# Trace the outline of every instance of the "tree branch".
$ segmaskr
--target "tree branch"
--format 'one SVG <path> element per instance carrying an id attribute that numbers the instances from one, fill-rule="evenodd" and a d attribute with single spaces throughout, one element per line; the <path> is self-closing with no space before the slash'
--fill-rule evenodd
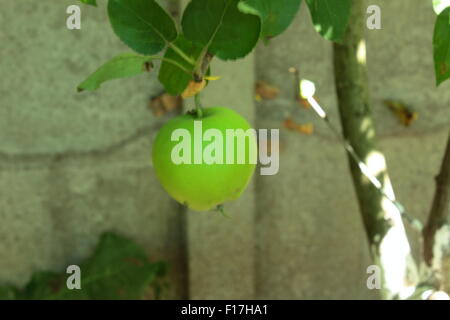
<path id="1" fill-rule="evenodd" d="M 345 139 L 352 145 L 355 152 L 369 170 L 372 175 L 382 182 L 382 191 L 394 200 L 394 194 L 389 179 L 383 154 L 376 149 L 375 130 L 369 99 L 369 91 L 366 62 L 364 33 L 365 23 L 365 0 L 354 0 L 349 25 L 343 40 L 342 44 L 334 44 L 334 57 L 335 79 L 341 123 Z M 360 166 L 349 156 L 350 169 L 373 259 L 380 268 L 382 275 L 382 286 L 381 291 L 382 297 L 387 299 L 408 297 L 414 291 L 417 280 L 417 269 L 412 257 L 409 244 L 398 208 L 381 193 L 367 178 L 360 170 Z"/>
<path id="2" fill-rule="evenodd" d="M 450 134 L 441 167 L 440 172 L 436 178 L 436 189 L 431 210 L 423 233 L 424 241 L 424 258 L 426 263 L 432 270 L 436 279 L 438 288 L 450 293 Z"/>

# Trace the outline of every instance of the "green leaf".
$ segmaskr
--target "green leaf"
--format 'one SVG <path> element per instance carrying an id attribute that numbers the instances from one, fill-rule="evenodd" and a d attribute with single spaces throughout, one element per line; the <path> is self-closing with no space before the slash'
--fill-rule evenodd
<path id="1" fill-rule="evenodd" d="M 10 286 L 3 286 L 1 287 L 0 288 L 0 300 L 12 300 L 16 299 L 16 289 Z"/>
<path id="2" fill-rule="evenodd" d="M 67 285 L 67 280 L 70 275 L 65 273 L 47 272 L 36 272 L 22 292 L 18 292 L 15 296 L 11 296 L 14 291 L 6 291 L 9 289 L 3 289 L 10 298 L 39 300 L 44 299 L 58 300 L 91 299 L 141 299 L 150 285 L 157 295 L 162 288 L 161 279 L 167 274 L 167 265 L 161 262 L 157 263 L 149 263 L 146 252 L 130 240 L 113 233 L 106 233 L 101 236 L 100 241 L 92 256 L 80 265 L 81 275 L 81 289 L 68 290 Z M 0 298 L 5 296 L 0 289 Z"/>
<path id="3" fill-rule="evenodd" d="M 122 41 L 135 51 L 141 54 L 148 55 L 154 54 L 159 52 L 165 48 L 167 44 L 173 41 L 177 38 L 177 30 L 174 21 L 166 11 L 154 0 L 109 0 L 108 5 L 108 11 L 110 22 L 115 33 Z"/>
<path id="4" fill-rule="evenodd" d="M 110 80 L 134 76 L 141 74 L 149 70 L 151 63 L 152 57 L 141 56 L 133 53 L 126 53 L 115 57 L 103 65 L 78 86 L 78 91 L 89 90 L 96 90 L 105 82 Z"/>
<path id="5" fill-rule="evenodd" d="M 44 271 L 45 272 L 36 272 L 21 294 L 17 295 L 19 299 L 37 300 L 60 300 L 87 299 L 89 298 L 84 290 L 68 290 L 66 283 L 68 275 L 69 274 Z"/>
<path id="6" fill-rule="evenodd" d="M 440 14 L 443 11 L 448 7 L 450 7 L 450 0 L 433 0 L 433 8 L 436 13 L 436 14 Z"/>
<path id="7" fill-rule="evenodd" d="M 89 5 L 96 6 L 97 6 L 96 0 L 80 0 L 81 2 Z"/>
<path id="8" fill-rule="evenodd" d="M 169 47 L 165 54 L 164 58 L 168 60 L 175 61 L 186 69 L 184 71 L 172 63 L 163 60 L 159 73 L 159 80 L 164 86 L 167 92 L 172 95 L 180 95 L 188 85 L 191 80 L 193 80 L 193 76 L 195 65 L 188 63 L 176 52 Z M 202 48 L 188 40 L 183 36 L 181 36 L 173 43 L 195 61 L 200 55 L 202 51 Z"/>
<path id="9" fill-rule="evenodd" d="M 306 0 L 307 5 L 308 5 L 315 29 L 319 33 L 326 39 L 336 42 L 340 42 L 342 39 L 346 30 L 350 14 L 352 4 L 351 0 Z"/>
<path id="10" fill-rule="evenodd" d="M 257 15 L 261 18 L 262 24 L 262 32 L 261 36 L 265 38 L 271 38 L 280 34 L 286 30 L 292 22 L 300 8 L 301 0 L 244 0 L 238 3 L 239 10 L 245 13 Z"/>
<path id="11" fill-rule="evenodd" d="M 252 14 L 246 14 L 238 10 L 237 5 L 240 0 L 192 0 L 188 5 L 184 12 L 182 20 L 182 25 L 185 37 L 193 42 L 197 43 L 210 53 L 224 60 L 243 58 L 252 51 L 256 44 L 259 38 L 261 30 L 261 23 L 259 17 Z"/>
<path id="12" fill-rule="evenodd" d="M 440 13 L 437 18 L 434 30 L 433 45 L 435 70 L 437 87 L 441 84 L 441 83 L 450 78 L 450 6 Z"/>
<path id="13" fill-rule="evenodd" d="M 102 238 L 92 257 L 80 266 L 84 276 L 82 276 L 82 286 L 91 298 L 100 299 L 138 299 L 142 297 L 145 290 L 157 277 L 162 275 L 161 270 L 165 269 L 165 265 L 160 263 L 154 264 L 150 264 L 147 259 L 147 255 L 144 250 L 131 241 L 112 233 L 105 233 Z"/>

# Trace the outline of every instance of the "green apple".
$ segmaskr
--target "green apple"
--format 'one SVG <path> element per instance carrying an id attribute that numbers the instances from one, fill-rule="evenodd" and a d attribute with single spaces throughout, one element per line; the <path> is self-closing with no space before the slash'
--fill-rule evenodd
<path id="1" fill-rule="evenodd" d="M 209 210 L 224 202 L 237 199 L 247 186 L 256 166 L 256 134 L 247 121 L 236 112 L 228 108 L 220 107 L 204 108 L 200 119 L 195 112 L 179 116 L 167 122 L 158 133 L 153 144 L 152 157 L 154 168 L 158 179 L 168 194 L 180 203 L 194 210 L 201 211 Z"/>

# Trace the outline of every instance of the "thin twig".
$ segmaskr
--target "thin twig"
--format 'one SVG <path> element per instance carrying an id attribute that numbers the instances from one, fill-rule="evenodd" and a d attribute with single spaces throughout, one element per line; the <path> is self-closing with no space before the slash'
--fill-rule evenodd
<path id="1" fill-rule="evenodd" d="M 383 190 L 383 186 L 379 179 L 370 173 L 369 169 L 359 156 L 357 154 L 351 144 L 345 139 L 342 136 L 339 132 L 330 121 L 328 116 L 313 97 L 308 98 L 308 102 L 313 106 L 313 109 L 320 118 L 324 120 L 324 121 L 338 139 L 355 162 L 358 166 L 362 174 L 366 176 L 374 187 L 378 190 L 379 193 L 393 204 L 399 211 L 402 216 L 413 228 L 419 232 L 422 232 L 423 226 L 421 222 L 417 219 L 409 215 L 406 211 L 404 206 L 399 202 Z M 321 113 L 318 112 L 318 108 L 320 108 L 325 116 L 321 117 Z"/>
<path id="2" fill-rule="evenodd" d="M 379 179 L 370 173 L 369 169 L 357 154 L 352 146 L 341 134 L 331 122 L 328 115 L 314 97 L 308 97 L 307 100 L 315 112 L 327 125 L 330 130 L 349 154 L 358 166 L 359 169 L 364 176 L 366 176 L 373 186 L 377 189 L 379 193 L 393 204 L 399 211 L 402 217 L 411 225 L 413 229 L 419 232 L 423 232 L 423 224 L 417 219 L 407 213 L 403 205 L 383 190 L 383 186 Z M 288 70 L 296 76 L 296 80 L 299 79 L 299 73 L 296 69 L 292 68 Z"/>

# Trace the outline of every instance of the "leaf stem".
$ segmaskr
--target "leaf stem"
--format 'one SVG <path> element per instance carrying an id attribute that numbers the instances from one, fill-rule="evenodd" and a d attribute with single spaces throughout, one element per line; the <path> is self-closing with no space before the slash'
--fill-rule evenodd
<path id="1" fill-rule="evenodd" d="M 208 70 L 210 64 L 213 57 L 214 56 L 207 52 L 203 53 L 200 57 L 202 59 L 198 61 L 195 67 L 194 76 L 195 80 L 199 82 L 201 82 L 204 78 L 204 77 Z"/>
<path id="2" fill-rule="evenodd" d="M 196 114 L 197 118 L 202 118 L 203 116 L 203 110 L 202 105 L 200 99 L 200 93 L 199 93 L 194 96 L 194 97 L 196 109 Z"/>
<path id="3" fill-rule="evenodd" d="M 168 44 L 170 48 L 176 52 L 180 57 L 184 59 L 184 60 L 192 65 L 195 65 L 196 63 L 196 61 L 195 61 L 191 58 L 183 51 L 173 43 L 171 42 L 168 43 Z"/>
<path id="4" fill-rule="evenodd" d="M 183 71 L 190 75 L 193 73 L 176 61 L 169 58 L 167 58 L 159 56 L 146 56 L 151 59 L 164 61 L 168 63 L 172 64 L 177 67 L 181 69 Z"/>

